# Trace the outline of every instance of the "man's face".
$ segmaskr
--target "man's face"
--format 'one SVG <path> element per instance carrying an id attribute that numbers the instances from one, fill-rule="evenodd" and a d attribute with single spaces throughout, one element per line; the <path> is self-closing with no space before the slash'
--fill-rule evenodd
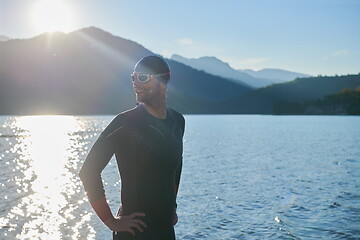
<path id="1" fill-rule="evenodd" d="M 157 100 L 161 94 L 161 85 L 162 83 L 157 79 L 151 75 L 149 80 L 145 82 L 142 82 L 138 80 L 137 75 L 143 73 L 135 72 L 132 74 L 136 77 L 133 77 L 133 88 L 136 95 L 136 99 L 138 102 L 147 103 L 153 102 Z"/>

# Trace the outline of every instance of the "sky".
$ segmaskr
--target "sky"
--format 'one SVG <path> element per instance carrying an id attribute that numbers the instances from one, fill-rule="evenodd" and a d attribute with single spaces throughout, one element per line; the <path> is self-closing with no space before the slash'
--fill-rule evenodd
<path id="1" fill-rule="evenodd" d="M 248 69 L 259 70 L 265 68 L 277 68 L 314 75 L 331 75 L 358 74 L 360 70 L 360 0 L 187 0 L 159 1 L 138 0 L 0 0 L 0 34 L 12 38 L 30 38 L 48 31 L 61 31 L 67 33 L 91 26 L 100 28 L 114 35 L 137 42 L 155 53 L 168 57 L 175 53 L 188 58 L 196 58 L 204 56 L 214 56 L 229 64 L 236 69 Z"/>

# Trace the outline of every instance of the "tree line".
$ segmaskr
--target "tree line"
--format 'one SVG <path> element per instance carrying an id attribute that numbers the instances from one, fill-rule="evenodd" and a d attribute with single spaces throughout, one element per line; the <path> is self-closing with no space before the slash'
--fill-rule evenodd
<path id="1" fill-rule="evenodd" d="M 302 102 L 292 102 L 281 100 L 275 103 L 272 110 L 273 114 L 282 115 L 360 115 L 360 85 L 354 89 L 345 88 L 340 92 L 333 94 L 327 95 L 321 99 L 316 100 L 312 101 Z"/>

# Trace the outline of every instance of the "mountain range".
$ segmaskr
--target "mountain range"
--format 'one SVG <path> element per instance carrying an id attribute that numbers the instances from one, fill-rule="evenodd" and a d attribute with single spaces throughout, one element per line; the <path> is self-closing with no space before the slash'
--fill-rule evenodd
<path id="1" fill-rule="evenodd" d="M 136 105 L 130 75 L 136 62 L 144 56 L 156 54 L 136 42 L 119 37 L 96 27 L 89 27 L 66 34 L 59 32 L 47 33 L 28 39 L 12 39 L 0 43 L 0 115 L 37 114 L 115 114 L 130 108 Z M 280 101 L 300 102 L 322 98 L 324 95 L 338 92 L 345 88 L 353 89 L 360 85 L 360 75 L 298 78 L 290 82 L 280 83 L 256 89 L 239 80 L 221 76 L 196 69 L 173 59 L 167 59 L 172 72 L 172 76 L 168 86 L 168 105 L 182 113 L 191 114 L 248 113 L 271 114 L 273 105 Z"/>
<path id="2" fill-rule="evenodd" d="M 224 62 L 219 59 L 215 57 L 208 57 L 208 56 L 197 58 L 186 58 L 177 54 L 175 54 L 170 57 L 174 60 L 183 63 L 196 69 L 201 70 L 219 76 L 227 78 L 232 79 L 237 82 L 242 83 L 255 88 L 264 87 L 270 85 L 274 83 L 280 83 L 290 81 L 300 77 L 310 77 L 310 75 L 303 74 L 284 70 L 278 69 L 263 69 L 258 71 L 250 70 L 237 70 L 231 67 L 228 63 Z"/>
<path id="3" fill-rule="evenodd" d="M 280 102 L 303 103 L 308 101 L 319 100 L 328 95 L 339 92 L 346 88 L 353 90 L 360 86 L 360 73 L 356 75 L 334 76 L 311 77 L 307 78 L 298 78 L 292 81 L 284 83 L 276 84 L 263 88 L 255 89 L 254 90 L 224 101 L 221 105 L 223 105 L 223 113 L 270 114 L 274 114 L 273 107 Z"/>
<path id="4" fill-rule="evenodd" d="M 19 39 L 0 42 L 0 114 L 38 114 L 43 113 L 66 114 L 113 114 L 135 106 L 135 99 L 130 78 L 135 63 L 144 56 L 156 54 L 137 43 L 111 34 L 95 27 L 90 27 L 66 34 L 59 32 L 43 34 L 30 39 Z M 172 71 L 172 78 L 169 83 L 168 94 L 168 105 L 182 112 L 193 113 L 210 113 L 214 111 L 212 105 L 251 90 L 251 87 L 197 70 L 178 62 L 169 59 L 168 62 Z"/>

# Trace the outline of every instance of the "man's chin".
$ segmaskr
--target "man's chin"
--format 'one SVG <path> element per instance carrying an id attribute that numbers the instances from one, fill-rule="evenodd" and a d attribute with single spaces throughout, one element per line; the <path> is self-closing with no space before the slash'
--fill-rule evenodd
<path id="1" fill-rule="evenodd" d="M 142 103 L 143 103 L 143 99 L 138 97 L 136 99 L 137 102 Z"/>

